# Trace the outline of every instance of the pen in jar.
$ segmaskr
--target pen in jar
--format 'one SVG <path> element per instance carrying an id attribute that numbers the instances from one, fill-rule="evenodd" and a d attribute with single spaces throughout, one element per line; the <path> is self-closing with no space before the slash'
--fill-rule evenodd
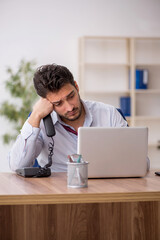
<path id="1" fill-rule="evenodd" d="M 69 160 L 69 162 L 73 162 L 73 161 L 70 155 L 67 156 Z"/>

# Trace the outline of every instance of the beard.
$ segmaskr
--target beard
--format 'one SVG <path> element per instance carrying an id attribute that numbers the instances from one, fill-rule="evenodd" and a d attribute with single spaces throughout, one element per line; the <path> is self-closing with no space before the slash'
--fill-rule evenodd
<path id="1" fill-rule="evenodd" d="M 79 106 L 77 107 L 75 107 L 71 110 L 73 111 L 69 111 L 63 115 L 59 115 L 62 120 L 64 119 L 65 120 L 70 121 L 74 121 L 78 120 L 81 116 L 83 107 L 82 102 L 80 98 L 80 95 L 79 97 Z"/>
<path id="2" fill-rule="evenodd" d="M 77 108 L 73 108 L 72 112 L 74 113 L 74 112 L 77 114 L 74 114 L 70 116 L 69 116 L 71 112 L 69 112 L 62 116 L 59 116 L 63 119 L 65 119 L 69 121 L 75 121 L 80 118 L 82 111 L 82 107 L 79 108 L 81 109 Z"/>

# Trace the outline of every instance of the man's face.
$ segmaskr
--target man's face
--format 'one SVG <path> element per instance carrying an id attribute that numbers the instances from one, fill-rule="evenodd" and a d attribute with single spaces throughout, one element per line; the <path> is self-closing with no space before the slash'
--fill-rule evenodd
<path id="1" fill-rule="evenodd" d="M 56 112 L 61 118 L 65 123 L 65 120 L 71 121 L 75 121 L 76 120 L 81 116 L 82 110 L 82 106 L 79 94 L 79 90 L 77 84 L 76 87 L 75 87 L 69 83 L 64 86 L 57 92 L 50 92 L 48 93 L 46 98 L 52 103 Z"/>

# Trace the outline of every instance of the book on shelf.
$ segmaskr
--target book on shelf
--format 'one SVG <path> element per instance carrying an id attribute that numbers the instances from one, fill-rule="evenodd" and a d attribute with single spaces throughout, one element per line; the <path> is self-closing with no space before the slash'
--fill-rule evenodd
<path id="1" fill-rule="evenodd" d="M 131 98 L 127 96 L 122 96 L 124 97 L 120 97 L 120 108 L 122 111 L 125 117 L 126 116 L 130 116 L 131 114 Z"/>
<path id="2" fill-rule="evenodd" d="M 135 89 L 147 89 L 148 87 L 148 70 L 146 69 L 136 69 L 135 72 Z M 131 83 L 130 70 L 129 73 L 129 89 L 131 89 Z"/>
<path id="3" fill-rule="evenodd" d="M 146 69 L 136 69 L 136 81 L 135 88 L 138 89 L 147 89 L 148 83 L 148 70 Z"/>

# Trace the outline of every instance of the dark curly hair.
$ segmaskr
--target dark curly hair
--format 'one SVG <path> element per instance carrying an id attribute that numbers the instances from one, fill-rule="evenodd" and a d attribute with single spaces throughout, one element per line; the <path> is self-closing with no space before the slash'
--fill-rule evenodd
<path id="1" fill-rule="evenodd" d="M 62 88 L 65 84 L 69 83 L 75 86 L 75 84 L 74 79 L 72 74 L 66 67 L 59 65 L 53 64 L 49 64 L 51 65 L 44 65 L 38 68 L 33 77 L 34 86 L 38 95 L 44 98 L 46 98 L 47 93 L 50 92 L 56 92 Z"/>

